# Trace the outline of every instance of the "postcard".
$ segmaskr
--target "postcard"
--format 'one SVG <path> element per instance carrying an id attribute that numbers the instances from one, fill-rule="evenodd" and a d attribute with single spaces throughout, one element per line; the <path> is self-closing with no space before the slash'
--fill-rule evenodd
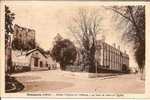
<path id="1" fill-rule="evenodd" d="M 148 46 L 150 42 L 149 37 L 150 27 L 149 29 L 150 6 L 150 2 L 140 1 L 131 1 L 129 2 L 121 1 L 66 1 L 9 1 L 1 1 L 0 6 L 0 39 L 0 59 L 1 97 L 36 97 L 44 98 L 42 97 L 51 98 L 144 98 L 142 99 L 150 98 L 150 66 L 149 59 L 150 54 Z"/>

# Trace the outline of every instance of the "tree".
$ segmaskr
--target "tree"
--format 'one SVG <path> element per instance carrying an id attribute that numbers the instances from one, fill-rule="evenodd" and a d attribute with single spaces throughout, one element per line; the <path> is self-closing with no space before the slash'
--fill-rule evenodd
<path id="1" fill-rule="evenodd" d="M 8 6 L 5 6 L 5 49 L 6 61 L 5 59 L 6 63 L 5 61 L 6 65 L 6 69 L 7 67 L 6 72 L 12 73 L 11 72 L 12 61 L 11 54 L 11 35 L 13 32 L 13 27 L 12 29 L 13 23 L 14 18 L 15 20 L 15 14 L 14 13 L 10 11 Z"/>
<path id="2" fill-rule="evenodd" d="M 5 5 L 5 30 L 6 40 L 8 40 L 8 35 L 9 33 L 13 33 L 13 31 L 12 24 L 13 26 L 13 21 L 15 18 L 15 14 L 9 10 L 9 7 Z"/>
<path id="3" fill-rule="evenodd" d="M 126 31 L 124 32 L 123 37 L 127 37 L 125 39 L 129 40 L 128 41 L 128 42 L 132 42 L 134 43 L 134 47 L 133 48 L 135 52 L 134 51 L 135 58 L 141 72 L 143 73 L 143 72 L 145 65 L 145 6 L 127 6 L 119 7 L 114 6 L 114 7 L 110 8 L 119 15 L 122 16 L 121 22 L 124 21 L 124 23 L 125 23 L 127 27 L 126 26 Z"/>
<path id="4" fill-rule="evenodd" d="M 83 8 L 79 9 L 77 16 L 73 17 L 72 20 L 72 25 L 68 25 L 70 26 L 68 28 L 75 38 L 77 42 L 78 44 L 79 42 L 81 49 L 82 47 L 82 51 L 83 61 L 82 61 L 85 67 L 84 71 L 85 69 L 87 72 L 86 68 L 88 68 L 88 71 L 91 72 L 95 72 L 97 68 L 96 68 L 97 66 L 95 64 L 96 61 L 95 60 L 96 44 L 96 39 L 97 35 L 100 31 L 101 30 L 100 27 L 101 16 L 100 18 L 99 13 L 97 9 L 90 9 Z"/>
<path id="5" fill-rule="evenodd" d="M 76 49 L 74 45 L 71 41 L 67 39 L 65 39 L 57 41 L 52 50 L 51 53 L 53 59 L 60 63 L 60 66 L 62 70 L 65 70 L 66 65 L 70 65 L 73 64 L 76 59 L 76 55 L 77 55 Z"/>

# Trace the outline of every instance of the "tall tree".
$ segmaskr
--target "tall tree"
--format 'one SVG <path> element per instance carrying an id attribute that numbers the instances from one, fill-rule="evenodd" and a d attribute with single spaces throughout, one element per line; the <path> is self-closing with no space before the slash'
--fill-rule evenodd
<path id="1" fill-rule="evenodd" d="M 123 17 L 122 18 L 120 22 L 124 22 L 126 26 L 126 30 L 124 32 L 123 37 L 127 37 L 125 38 L 126 40 L 127 38 L 128 42 L 133 42 L 134 46 L 134 48 L 133 46 L 135 58 L 141 72 L 143 73 L 143 72 L 145 65 L 145 6 L 123 6 L 119 7 L 114 6 L 114 7 L 110 8 L 119 15 Z"/>
<path id="2" fill-rule="evenodd" d="M 13 33 L 13 27 L 12 29 L 13 21 L 15 18 L 15 14 L 14 13 L 10 11 L 9 7 L 5 5 L 5 34 L 8 35 L 9 33 Z M 7 39 L 7 38 L 6 37 L 6 39 Z"/>
<path id="3" fill-rule="evenodd" d="M 13 32 L 13 27 L 12 29 L 13 23 L 14 18 L 15 20 L 15 14 L 12 12 L 10 10 L 8 6 L 5 6 L 5 48 L 6 52 L 5 50 L 6 55 L 5 53 L 6 57 L 6 64 L 7 72 L 9 72 L 10 74 L 11 70 L 12 63 L 11 52 L 11 35 Z"/>
<path id="4" fill-rule="evenodd" d="M 60 63 L 60 67 L 63 71 L 64 70 L 66 69 L 66 65 L 70 65 L 73 64 L 76 59 L 77 51 L 76 53 L 76 48 L 72 42 L 70 40 L 66 39 L 62 39 L 57 41 L 56 42 L 51 52 L 52 58 L 58 62 Z"/>
<path id="5" fill-rule="evenodd" d="M 79 43 L 82 49 L 83 63 L 86 71 L 86 69 L 88 69 L 87 71 L 91 72 L 95 72 L 96 70 L 95 60 L 96 44 L 96 39 L 97 35 L 100 31 L 100 26 L 101 16 L 100 18 L 99 13 L 97 9 L 90 9 L 86 8 L 83 8 L 79 9 L 77 16 L 73 17 L 72 19 L 72 23 L 68 28 L 75 38 L 77 42 L 78 43 Z"/>

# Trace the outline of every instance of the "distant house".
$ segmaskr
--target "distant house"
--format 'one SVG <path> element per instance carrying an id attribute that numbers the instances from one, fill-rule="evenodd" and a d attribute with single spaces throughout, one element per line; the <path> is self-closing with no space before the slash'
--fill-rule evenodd
<path id="1" fill-rule="evenodd" d="M 60 68 L 59 64 L 55 61 L 54 61 L 50 55 L 47 55 L 47 64 L 46 65 L 50 71 L 51 70 L 60 69 Z"/>
<path id="2" fill-rule="evenodd" d="M 13 50 L 12 57 L 13 67 L 16 72 L 16 70 L 25 71 L 29 71 L 44 70 L 57 69 L 57 65 L 55 61 L 53 61 L 50 55 L 48 55 L 44 54 L 41 50 L 37 49 L 33 49 L 31 50 L 26 52 L 14 51 Z"/>

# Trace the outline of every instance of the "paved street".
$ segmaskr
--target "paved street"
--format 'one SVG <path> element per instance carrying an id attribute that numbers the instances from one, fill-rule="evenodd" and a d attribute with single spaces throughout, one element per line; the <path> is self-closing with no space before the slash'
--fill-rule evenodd
<path id="1" fill-rule="evenodd" d="M 86 77 L 89 75 L 86 73 L 81 73 L 79 76 L 79 73 L 75 73 L 62 71 L 58 70 L 51 70 L 47 71 L 37 71 L 31 72 L 19 73 L 12 75 L 14 76 L 21 82 L 23 83 L 25 87 L 23 91 L 20 92 L 39 92 L 43 91 L 54 92 L 86 92 L 91 93 L 95 92 L 110 93 L 144 93 L 144 81 L 142 81 L 140 80 L 138 75 L 136 74 L 129 74 L 110 76 L 106 77 L 90 78 Z M 102 76 L 107 76 L 105 75 L 99 74 Z"/>

